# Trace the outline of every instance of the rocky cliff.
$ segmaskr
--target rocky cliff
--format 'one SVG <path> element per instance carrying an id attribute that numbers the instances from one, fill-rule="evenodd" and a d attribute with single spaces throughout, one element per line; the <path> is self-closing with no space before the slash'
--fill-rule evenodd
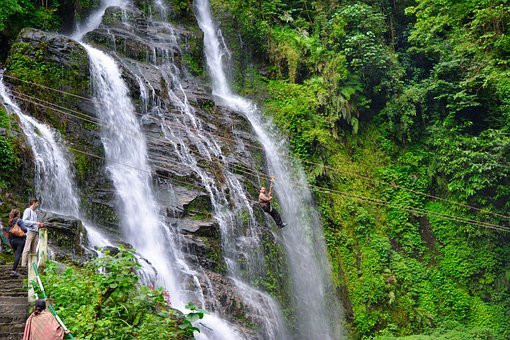
<path id="1" fill-rule="evenodd" d="M 290 298 L 284 277 L 286 264 L 275 238 L 273 223 L 268 221 L 256 203 L 258 188 L 263 182 L 259 175 L 265 171 L 264 157 L 249 123 L 239 114 L 218 106 L 212 100 L 206 79 L 193 76 L 189 70 L 194 71 L 202 56 L 202 36 L 195 26 L 179 27 L 157 21 L 142 9 L 135 7 L 125 9 L 110 7 L 106 11 L 100 27 L 86 35 L 84 41 L 111 54 L 120 66 L 138 115 L 139 122 L 147 138 L 154 190 L 168 227 L 174 229 L 179 236 L 178 244 L 187 262 L 198 276 L 206 301 L 205 307 L 242 326 L 248 334 L 256 334 L 261 322 L 260 316 L 246 305 L 228 274 L 224 251 L 237 263 L 246 280 L 273 295 L 285 309 L 290 308 Z M 104 153 L 92 90 L 87 55 L 82 45 L 65 36 L 25 28 L 13 45 L 7 60 L 4 80 L 25 112 L 58 130 L 70 153 L 84 217 L 102 230 L 113 241 L 121 242 L 123 237 L 117 213 L 118 203 L 105 166 Z M 76 243 L 80 241 L 80 231 L 68 233 L 70 229 L 81 230 L 80 222 L 67 222 L 53 216 L 56 225 L 60 225 L 69 242 L 63 242 L 61 236 L 55 246 L 60 255 L 66 249 L 76 255 Z M 227 207 L 235 212 L 232 226 L 233 244 L 226 246 L 225 231 L 220 228 L 214 196 L 226 197 Z M 246 201 L 240 209 L 227 172 L 240 182 Z M 179 157 L 183 149 L 194 158 L 192 168 Z M 252 256 L 258 256 L 257 266 L 248 266 Z M 212 195 L 211 188 L 219 192 Z M 140 233 L 145 231 L 141 224 Z"/>

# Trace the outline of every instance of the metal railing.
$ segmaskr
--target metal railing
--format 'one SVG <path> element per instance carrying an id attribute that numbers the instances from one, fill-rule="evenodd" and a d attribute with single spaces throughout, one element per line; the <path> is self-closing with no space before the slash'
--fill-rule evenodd
<path id="1" fill-rule="evenodd" d="M 39 273 L 39 269 L 43 269 L 48 258 L 48 230 L 45 228 L 39 228 L 39 240 L 35 254 L 29 254 L 28 279 L 28 299 L 32 304 L 39 297 L 34 288 L 33 282 L 37 282 L 38 287 L 42 298 L 46 300 L 47 298 Z M 65 339 L 75 339 L 56 312 L 53 306 L 47 302 L 48 308 L 66 334 Z"/>

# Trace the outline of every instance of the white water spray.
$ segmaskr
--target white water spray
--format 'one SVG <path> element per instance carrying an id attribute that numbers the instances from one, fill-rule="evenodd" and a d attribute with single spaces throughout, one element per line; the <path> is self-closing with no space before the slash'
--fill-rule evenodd
<path id="1" fill-rule="evenodd" d="M 102 18 L 107 8 L 113 6 L 126 7 L 128 0 L 101 0 L 99 8 L 92 13 L 84 22 L 77 24 L 77 28 L 71 36 L 71 38 L 78 41 L 82 40 L 85 34 L 97 28 L 101 23 Z"/>
<path id="2" fill-rule="evenodd" d="M 225 71 L 224 53 L 218 37 L 219 30 L 213 22 L 208 1 L 204 0 L 195 0 L 197 21 L 204 34 L 205 53 L 208 67 L 213 84 L 213 95 L 223 104 L 233 110 L 242 112 L 250 122 L 264 148 L 269 171 L 278 178 L 275 188 L 282 210 L 282 216 L 289 225 L 282 232 L 283 240 L 287 253 L 291 271 L 293 288 L 296 301 L 298 337 L 304 339 L 340 339 L 343 335 L 341 324 L 343 314 L 338 301 L 332 289 L 329 265 L 327 258 L 320 219 L 315 209 L 312 197 L 303 171 L 288 161 L 288 150 L 270 122 L 263 122 L 259 111 L 253 103 L 233 93 L 230 88 Z"/>

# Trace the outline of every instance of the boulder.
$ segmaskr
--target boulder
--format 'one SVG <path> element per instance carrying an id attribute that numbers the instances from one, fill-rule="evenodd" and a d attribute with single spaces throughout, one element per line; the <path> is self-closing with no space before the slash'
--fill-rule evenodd
<path id="1" fill-rule="evenodd" d="M 40 217 L 48 231 L 48 243 L 50 250 L 50 254 L 53 254 L 54 259 L 60 261 L 65 259 L 78 260 L 83 260 L 84 257 L 88 252 L 85 247 L 87 234 L 81 220 L 71 216 L 61 215 L 53 212 L 43 211 L 39 212 Z"/>

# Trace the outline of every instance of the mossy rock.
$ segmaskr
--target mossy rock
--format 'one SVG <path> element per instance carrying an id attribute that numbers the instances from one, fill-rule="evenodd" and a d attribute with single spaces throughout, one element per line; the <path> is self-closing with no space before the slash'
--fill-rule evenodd
<path id="1" fill-rule="evenodd" d="M 211 219 L 213 215 L 213 209 L 211 201 L 208 195 L 200 195 L 184 206 L 184 216 L 189 216 L 193 219 L 198 220 L 202 220 L 206 221 Z"/>
<path id="2" fill-rule="evenodd" d="M 4 225 L 7 225 L 7 218 L 10 210 L 16 208 L 22 209 L 26 204 L 30 197 L 34 195 L 34 185 L 33 181 L 34 175 L 34 165 L 32 153 L 21 130 L 17 116 L 8 114 L 2 105 L 0 108 L 0 218 L 2 218 Z"/>
<path id="3" fill-rule="evenodd" d="M 12 46 L 6 63 L 5 80 L 14 88 L 13 93 L 18 101 L 25 110 L 32 113 L 36 118 L 49 124 L 60 131 L 64 136 L 77 134 L 68 125 L 81 126 L 83 119 L 73 117 L 74 114 L 85 118 L 93 112 L 93 106 L 89 100 L 91 93 L 88 57 L 84 48 L 78 43 L 62 35 L 48 33 L 33 29 L 23 29 L 17 40 Z"/>

